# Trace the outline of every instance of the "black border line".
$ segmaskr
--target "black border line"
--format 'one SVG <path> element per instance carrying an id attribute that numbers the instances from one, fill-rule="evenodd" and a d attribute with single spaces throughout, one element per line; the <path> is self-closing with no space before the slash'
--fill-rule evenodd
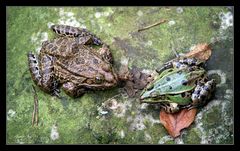
<path id="1" fill-rule="evenodd" d="M 128 2 L 121 0 L 120 1 L 106 0 L 95 2 L 87 0 L 81 0 L 81 2 L 77 1 L 56 1 L 44 0 L 40 1 L 22 0 L 10 0 L 2 2 L 4 3 L 4 7 L 0 9 L 5 11 L 1 13 L 2 17 L 0 18 L 4 20 L 3 25 L 2 31 L 1 42 L 2 42 L 1 47 L 4 48 L 0 51 L 5 57 L 6 55 L 6 38 L 6 33 L 5 29 L 6 25 L 6 6 L 38 6 L 36 5 L 44 6 L 117 6 L 115 5 L 122 6 L 140 6 L 138 5 L 145 6 L 205 6 L 234 6 L 234 26 L 236 29 L 234 32 L 234 40 L 238 41 L 237 34 L 239 35 L 240 30 L 236 30 L 240 27 L 236 25 L 239 19 L 239 15 L 240 8 L 236 6 L 236 1 L 232 1 L 228 0 L 227 1 L 211 0 L 200 0 L 201 2 L 194 0 L 172 0 L 164 1 L 160 2 L 156 0 L 149 0 L 133 2 Z M 235 109 L 234 116 L 234 145 L 132 145 L 130 144 L 125 147 L 139 147 L 143 149 L 142 147 L 148 147 L 145 149 L 149 150 L 149 147 L 158 147 L 162 150 L 168 150 L 172 149 L 177 150 L 181 149 L 186 150 L 207 149 L 205 148 L 211 149 L 236 150 L 240 142 L 239 138 L 240 130 L 239 114 L 235 113 L 238 111 L 239 103 L 238 98 L 240 98 L 238 91 L 235 91 L 235 85 L 234 87 L 234 111 Z M 25 148 L 34 149 L 41 149 L 45 148 L 52 149 L 64 149 L 68 150 L 73 148 L 79 148 L 91 146 L 92 145 L 80 145 L 82 146 L 76 145 L 6 145 L 6 124 L 1 124 L 2 132 L 0 133 L 1 139 L 1 146 L 4 146 L 4 149 L 27 149 Z M 6 96 L 4 96 L 4 91 L 6 95 L 6 58 L 0 58 L 1 63 L 5 68 L 4 72 L 0 72 L 2 77 L 0 81 L 2 82 L 1 96 L 1 106 L 0 104 L 1 110 L 0 112 L 1 116 L 1 123 L 6 123 Z M 237 55 L 238 51 L 236 46 L 234 42 L 234 55 Z M 93 147 L 105 147 L 107 145 L 93 145 Z M 237 78 L 235 78 L 233 83 L 237 83 Z M 126 145 L 117 145 L 117 147 L 121 147 Z M 234 61 L 240 60 L 235 57 Z M 101 148 L 94 148 L 97 149 Z M 113 146 L 109 145 L 111 147 Z"/>

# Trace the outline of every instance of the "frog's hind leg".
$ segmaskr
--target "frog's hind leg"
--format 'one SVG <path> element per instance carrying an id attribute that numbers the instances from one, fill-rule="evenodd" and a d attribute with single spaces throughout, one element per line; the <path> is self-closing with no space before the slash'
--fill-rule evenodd
<path id="1" fill-rule="evenodd" d="M 37 85 L 44 91 L 48 93 L 51 93 L 55 95 L 57 94 L 57 86 L 58 86 L 57 82 L 53 77 L 53 62 L 52 57 L 45 55 L 41 57 L 41 64 L 39 64 L 38 57 L 30 52 L 29 54 L 28 52 L 28 59 L 30 72 L 34 82 Z"/>
<path id="2" fill-rule="evenodd" d="M 80 35 L 81 33 L 81 32 L 78 28 L 66 25 L 52 25 L 51 28 L 53 31 L 54 32 L 58 35 L 61 36 L 76 37 Z"/>
<path id="3" fill-rule="evenodd" d="M 187 68 L 187 65 L 177 60 L 171 60 L 171 61 L 164 63 L 163 67 L 162 67 L 158 69 L 156 69 L 156 72 L 160 74 L 165 70 L 172 68 L 182 69 Z"/>
<path id="4" fill-rule="evenodd" d="M 194 71 L 194 68 L 202 66 L 204 63 L 204 61 L 194 58 L 188 58 L 184 57 L 184 58 L 178 60 L 178 64 L 175 64 L 179 66 L 177 67 L 181 67 L 180 64 L 183 64 L 191 68 L 193 68 Z"/>
<path id="5" fill-rule="evenodd" d="M 30 73 L 34 82 L 35 82 L 35 84 L 39 86 L 40 88 L 42 84 L 42 81 L 41 83 L 42 79 L 40 71 L 38 57 L 30 52 L 29 52 L 27 56 L 28 56 L 28 62 Z"/>
<path id="6" fill-rule="evenodd" d="M 80 88 L 76 86 L 76 85 L 71 82 L 67 82 L 63 84 L 63 87 L 62 87 L 66 94 L 67 94 L 72 97 L 78 97 L 82 96 L 85 92 L 85 89 L 84 88 Z"/>
<path id="7" fill-rule="evenodd" d="M 86 29 L 80 29 L 76 27 L 65 25 L 52 25 L 51 28 L 56 34 L 60 36 L 77 37 L 83 37 L 90 36 L 92 38 L 93 44 L 97 45 L 101 45 L 104 43 L 99 39 L 101 38 L 99 38 L 90 32 Z"/>
<path id="8" fill-rule="evenodd" d="M 170 61 L 166 63 L 163 65 L 163 67 L 156 69 L 156 71 L 159 75 L 160 74 L 165 70 L 172 68 L 173 68 L 173 61 Z"/>
<path id="9" fill-rule="evenodd" d="M 94 42 L 91 36 L 87 36 L 83 37 L 78 37 L 76 38 L 76 42 L 79 44 L 86 45 L 90 45 L 94 43 Z"/>
<path id="10" fill-rule="evenodd" d="M 54 78 L 53 67 L 53 57 L 48 55 L 42 55 L 41 59 L 41 63 L 42 79 L 42 86 L 43 88 L 48 90 L 49 92 L 53 92 L 56 88 L 57 83 Z"/>
<path id="11" fill-rule="evenodd" d="M 215 89 L 216 85 L 215 80 L 213 79 L 211 80 L 210 80 L 205 83 L 203 83 L 199 82 L 199 83 L 194 90 L 194 91 L 191 97 L 192 101 L 192 105 L 191 103 L 189 110 L 190 109 L 201 106 L 205 105 L 209 99 L 210 99 L 211 95 Z"/>
<path id="12" fill-rule="evenodd" d="M 202 65 L 200 64 L 204 63 L 194 58 L 183 58 L 183 59 L 168 61 L 170 62 L 165 63 L 163 67 L 161 68 L 156 70 L 156 72 L 160 73 L 167 69 L 171 68 L 182 69 L 189 69 L 187 70 L 192 71 L 197 69 L 200 67 L 197 65 Z"/>

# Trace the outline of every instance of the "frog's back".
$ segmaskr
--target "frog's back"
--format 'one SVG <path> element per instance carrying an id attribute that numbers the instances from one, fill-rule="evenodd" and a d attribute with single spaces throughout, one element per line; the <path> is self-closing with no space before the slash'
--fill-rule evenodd
<path id="1" fill-rule="evenodd" d="M 153 86 L 151 90 L 147 91 L 144 95 L 148 96 L 149 95 L 152 93 L 156 93 L 157 95 L 174 94 L 180 94 L 180 93 L 189 91 L 193 90 L 196 86 L 196 79 L 200 78 L 205 72 L 202 70 L 198 70 L 190 72 L 186 70 L 176 70 L 176 71 L 165 74 L 163 75 L 165 76 L 161 76 L 152 82 Z"/>
<path id="2" fill-rule="evenodd" d="M 111 69 L 111 65 L 103 60 L 101 56 L 97 53 L 95 52 L 96 50 L 90 48 L 84 45 L 78 45 L 78 48 L 79 52 L 67 59 L 63 58 L 61 58 L 57 59 L 57 64 L 61 66 L 71 72 L 84 77 L 93 78 L 99 73 L 101 74 L 105 74 L 105 72 L 109 72 Z"/>
<path id="3" fill-rule="evenodd" d="M 168 74 L 164 76 L 160 79 L 155 82 L 154 86 L 153 91 L 157 91 L 161 94 L 159 95 L 170 94 L 176 94 L 181 93 L 183 92 L 192 90 L 195 86 L 195 84 L 188 83 L 187 75 L 188 73 L 184 71 L 178 71 L 180 72 L 175 72 Z"/>
<path id="4" fill-rule="evenodd" d="M 52 40 L 43 42 L 42 46 L 41 53 L 43 53 L 58 57 L 69 57 L 73 56 L 78 53 L 79 53 L 79 45 L 83 45 L 81 41 L 77 38 L 61 37 L 59 37 Z"/>
<path id="5" fill-rule="evenodd" d="M 72 47 L 73 49 L 75 45 L 74 38 L 60 37 L 56 38 L 55 39 L 43 42 L 41 52 L 42 53 L 48 54 L 54 56 L 60 56 L 65 57 L 71 55 L 72 51 Z"/>

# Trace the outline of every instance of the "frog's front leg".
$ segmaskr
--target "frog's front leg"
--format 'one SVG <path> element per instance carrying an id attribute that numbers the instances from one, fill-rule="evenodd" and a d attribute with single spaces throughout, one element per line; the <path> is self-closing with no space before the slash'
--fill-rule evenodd
<path id="1" fill-rule="evenodd" d="M 175 113 L 179 111 L 180 109 L 178 104 L 176 103 L 163 103 L 165 104 L 160 104 L 161 107 L 168 113 Z"/>
<path id="2" fill-rule="evenodd" d="M 57 91 L 57 85 L 58 85 L 53 76 L 53 59 L 52 57 L 47 55 L 43 55 L 41 58 L 41 66 L 39 63 L 38 56 L 35 55 L 30 52 L 29 54 L 28 52 L 28 60 L 30 71 L 32 78 L 36 85 L 37 85 L 44 91 L 48 93 L 56 93 Z"/>
<path id="3" fill-rule="evenodd" d="M 99 49 L 99 53 L 103 58 L 103 59 L 112 64 L 113 64 L 113 57 L 108 45 L 104 44 L 103 44 L 102 48 Z"/>
<path id="4" fill-rule="evenodd" d="M 83 37 L 90 36 L 92 38 L 93 42 L 93 44 L 97 45 L 101 45 L 104 43 L 99 39 L 101 38 L 99 38 L 90 32 L 85 29 L 80 29 L 76 27 L 65 25 L 52 25 L 51 28 L 54 32 L 60 36 L 77 37 Z"/>
<path id="5" fill-rule="evenodd" d="M 211 95 L 213 92 L 215 88 L 216 84 L 214 79 L 213 79 L 209 81 L 208 81 L 205 83 L 203 83 L 199 82 L 199 83 L 194 90 L 194 91 L 191 97 L 192 101 L 192 104 L 190 104 L 190 108 L 188 109 L 190 109 L 201 106 L 205 104 L 206 104 L 207 100 L 210 99 Z"/>
<path id="6" fill-rule="evenodd" d="M 84 94 L 85 93 L 85 89 L 84 88 L 80 88 L 76 86 L 76 85 L 71 82 L 67 82 L 63 84 L 63 87 L 62 87 L 66 94 L 67 94 L 72 97 L 78 97 Z"/>

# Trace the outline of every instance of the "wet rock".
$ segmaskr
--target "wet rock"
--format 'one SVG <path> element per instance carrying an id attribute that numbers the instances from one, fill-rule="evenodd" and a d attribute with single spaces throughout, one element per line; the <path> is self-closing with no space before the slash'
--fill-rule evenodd
<path id="1" fill-rule="evenodd" d="M 54 144 L 58 143 L 65 144 L 233 144 L 233 83 L 233 57 L 234 53 L 233 40 L 233 7 L 134 7 L 37 7 L 7 7 L 7 56 L 6 60 L 7 70 L 6 75 L 7 79 L 6 86 L 7 92 L 6 96 L 7 110 L 7 144 Z M 28 127 L 31 120 L 33 98 L 31 89 L 32 81 L 28 71 L 26 55 L 29 50 L 36 52 L 40 50 L 42 41 L 55 36 L 48 28 L 53 24 L 66 24 L 82 28 L 87 28 L 109 44 L 113 53 L 114 65 L 118 66 L 123 58 L 128 58 L 128 66 L 134 74 L 128 84 L 129 96 L 120 88 L 86 93 L 82 97 L 75 99 L 68 98 L 66 103 L 52 97 L 37 89 L 39 100 L 39 128 Z M 139 103 L 138 95 L 148 80 L 148 75 L 159 66 L 175 56 L 170 49 L 174 49 L 179 53 L 187 53 L 190 47 L 203 42 L 214 42 L 212 54 L 206 65 L 208 71 L 214 72 L 219 79 L 216 95 L 206 106 L 199 110 L 193 125 L 184 131 L 184 134 L 175 140 L 169 136 L 167 132 L 159 122 L 159 105 L 152 105 L 144 106 Z M 136 32 L 139 27 L 143 27 L 158 21 L 163 18 L 167 18 L 169 22 L 141 32 Z M 54 121 L 58 121 L 57 132 L 60 136 L 51 138 L 51 132 Z M 106 103 L 109 98 L 119 94 L 119 96 Z M 102 103 L 106 106 L 98 110 Z M 129 128 L 138 128 L 136 131 Z M 133 72 L 134 65 L 137 69 Z"/>
<path id="2" fill-rule="evenodd" d="M 189 130 L 189 132 L 187 132 L 184 136 L 184 137 L 185 142 L 183 143 L 190 144 L 200 144 L 201 142 L 201 136 L 199 132 L 197 131 L 199 130 L 197 130 L 193 128 L 194 129 Z"/>

